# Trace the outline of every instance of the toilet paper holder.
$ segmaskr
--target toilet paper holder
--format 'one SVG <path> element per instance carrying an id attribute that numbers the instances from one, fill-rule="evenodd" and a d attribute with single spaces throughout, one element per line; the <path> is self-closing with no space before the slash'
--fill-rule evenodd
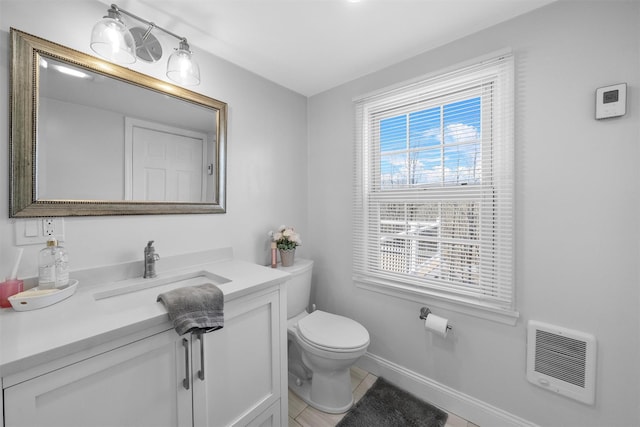
<path id="1" fill-rule="evenodd" d="M 430 309 L 427 307 L 423 307 L 420 309 L 420 313 L 419 317 L 421 320 L 425 320 L 426 319 L 428 315 L 432 313 Z M 448 325 L 446 327 L 447 330 L 452 330 L 452 326 Z"/>

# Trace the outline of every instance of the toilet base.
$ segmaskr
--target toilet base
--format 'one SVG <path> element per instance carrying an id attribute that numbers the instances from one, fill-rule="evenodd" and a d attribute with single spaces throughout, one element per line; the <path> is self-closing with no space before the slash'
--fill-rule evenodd
<path id="1" fill-rule="evenodd" d="M 350 375 L 348 369 L 346 373 L 348 377 L 346 383 L 342 377 L 339 381 L 326 379 L 322 380 L 321 375 L 314 374 L 314 378 L 310 380 L 302 379 L 290 372 L 288 374 L 288 385 L 292 392 L 309 405 L 325 413 L 338 414 L 345 413 L 353 406 L 354 400 L 350 385 Z M 331 402 L 319 402 L 318 399 L 322 400 L 325 396 L 331 399 Z M 343 386 L 348 384 L 348 390 Z M 315 378 L 316 384 L 312 384 Z M 339 391 L 336 388 L 336 383 L 338 386 Z"/>

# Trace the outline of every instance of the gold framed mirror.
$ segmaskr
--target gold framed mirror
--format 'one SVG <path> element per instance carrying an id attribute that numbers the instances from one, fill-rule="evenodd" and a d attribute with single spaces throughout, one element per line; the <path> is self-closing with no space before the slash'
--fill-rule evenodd
<path id="1" fill-rule="evenodd" d="M 11 27 L 10 106 L 10 217 L 93 216 L 102 215 L 181 214 L 225 213 L 226 209 L 226 142 L 227 104 L 217 100 L 26 33 Z"/>

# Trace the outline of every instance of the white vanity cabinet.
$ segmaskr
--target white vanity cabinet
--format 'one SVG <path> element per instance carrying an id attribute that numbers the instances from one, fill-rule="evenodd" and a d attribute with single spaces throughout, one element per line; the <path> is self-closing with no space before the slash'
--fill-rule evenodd
<path id="1" fill-rule="evenodd" d="M 172 329 L 28 379 L 4 389 L 5 427 L 65 426 L 137 426 L 162 427 L 191 425 L 191 394 L 182 387 L 178 387 L 184 377 L 185 361 L 181 340 Z"/>
<path id="2" fill-rule="evenodd" d="M 179 337 L 173 329 L 154 330 L 152 335 L 137 334 L 135 341 L 122 344 L 122 339 L 111 347 L 101 344 L 105 351 L 82 358 L 72 355 L 3 379 L 4 405 L 4 427 L 65 426 L 153 427 L 172 426 L 279 426 L 287 414 L 286 381 L 286 315 L 282 286 L 272 286 L 225 302 L 225 328 L 203 335 L 193 334 Z"/>

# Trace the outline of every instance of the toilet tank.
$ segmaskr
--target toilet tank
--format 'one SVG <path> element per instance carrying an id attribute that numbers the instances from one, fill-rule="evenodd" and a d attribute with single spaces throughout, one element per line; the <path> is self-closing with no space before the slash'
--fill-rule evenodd
<path id="1" fill-rule="evenodd" d="M 308 259 L 296 258 L 294 264 L 289 267 L 285 267 L 279 266 L 278 268 L 288 273 L 292 276 L 287 283 L 287 318 L 291 318 L 301 313 L 307 309 L 310 301 L 311 281 L 313 261 Z"/>

